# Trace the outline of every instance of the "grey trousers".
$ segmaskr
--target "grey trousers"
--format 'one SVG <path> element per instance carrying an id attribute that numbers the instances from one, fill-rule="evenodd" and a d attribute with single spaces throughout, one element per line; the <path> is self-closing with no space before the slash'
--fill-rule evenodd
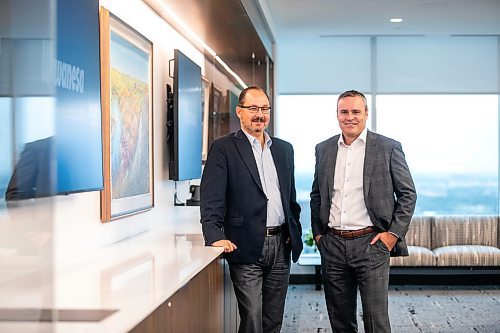
<path id="1" fill-rule="evenodd" d="M 368 244 L 376 234 L 370 234 L 352 239 L 347 239 L 329 233 L 321 237 L 318 246 L 321 255 L 322 271 L 326 303 L 332 331 L 341 333 L 358 332 L 357 319 L 357 291 L 359 286 L 362 305 L 365 332 L 384 333 L 391 331 L 388 312 L 388 299 L 389 263 L 390 255 L 389 251 L 383 243 L 379 241 L 373 245 Z"/>
<path id="2" fill-rule="evenodd" d="M 285 301 L 288 286 L 290 271 L 290 252 L 285 249 L 285 236 L 281 235 L 270 236 L 265 238 L 262 254 L 258 261 L 254 264 L 229 264 L 230 274 L 238 303 L 238 307 L 241 321 L 238 333 L 278 333 L 281 329 L 283 317 Z"/>

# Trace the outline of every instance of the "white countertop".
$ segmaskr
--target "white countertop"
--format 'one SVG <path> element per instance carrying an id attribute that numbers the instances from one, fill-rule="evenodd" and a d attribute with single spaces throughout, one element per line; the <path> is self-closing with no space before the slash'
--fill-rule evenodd
<path id="1" fill-rule="evenodd" d="M 204 247 L 198 217 L 154 229 L 87 254 L 78 258 L 0 286 L 0 309 L 34 309 L 30 315 L 37 319 L 40 314 L 39 309 L 52 309 L 93 310 L 114 309 L 119 310 L 99 322 L 76 322 L 58 321 L 54 322 L 18 321 L 0 321 L 0 332 L 59 332 L 63 333 L 94 332 L 126 332 L 133 328 L 222 253 L 222 248 Z"/>

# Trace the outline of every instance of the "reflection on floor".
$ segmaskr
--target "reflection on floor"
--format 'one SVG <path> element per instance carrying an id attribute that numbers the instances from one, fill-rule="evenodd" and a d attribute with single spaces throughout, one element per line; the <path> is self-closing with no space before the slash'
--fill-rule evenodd
<path id="1" fill-rule="evenodd" d="M 408 332 L 452 332 L 456 333 L 475 332 L 500 333 L 500 283 L 499 285 L 471 286 L 401 285 L 391 285 L 389 289 L 389 307 L 392 329 L 393 333 Z M 330 326 L 326 309 L 323 291 L 315 291 L 314 285 L 290 285 L 287 297 L 282 333 L 320 333 L 332 332 Z M 364 332 L 362 320 L 362 311 L 358 294 L 358 319 L 359 333 Z"/>

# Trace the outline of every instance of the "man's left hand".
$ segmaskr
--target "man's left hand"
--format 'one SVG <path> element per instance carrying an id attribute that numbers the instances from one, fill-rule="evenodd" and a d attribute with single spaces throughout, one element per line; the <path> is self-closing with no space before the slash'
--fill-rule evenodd
<path id="1" fill-rule="evenodd" d="M 378 240 L 382 241 L 389 251 L 392 251 L 398 239 L 395 235 L 389 232 L 382 232 L 380 233 L 379 233 L 372 239 L 370 243 L 371 245 L 375 244 Z"/>

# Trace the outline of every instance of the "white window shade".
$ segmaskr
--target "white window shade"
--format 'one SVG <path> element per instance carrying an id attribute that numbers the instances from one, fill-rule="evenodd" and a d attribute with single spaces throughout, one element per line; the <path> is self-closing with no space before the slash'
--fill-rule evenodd
<path id="1" fill-rule="evenodd" d="M 497 93 L 499 88 L 498 77 L 498 37 L 377 37 L 377 63 L 376 67 L 377 79 L 376 91 L 379 93 Z"/>
<path id="2" fill-rule="evenodd" d="M 370 50 L 371 42 L 369 37 L 357 37 L 353 38 L 341 37 L 322 38 L 318 37 L 306 39 L 287 39 L 280 42 L 277 49 L 277 56 L 276 61 L 278 89 L 280 94 L 326 94 L 337 93 L 352 89 L 366 92 L 370 92 L 371 69 L 371 54 Z"/>

